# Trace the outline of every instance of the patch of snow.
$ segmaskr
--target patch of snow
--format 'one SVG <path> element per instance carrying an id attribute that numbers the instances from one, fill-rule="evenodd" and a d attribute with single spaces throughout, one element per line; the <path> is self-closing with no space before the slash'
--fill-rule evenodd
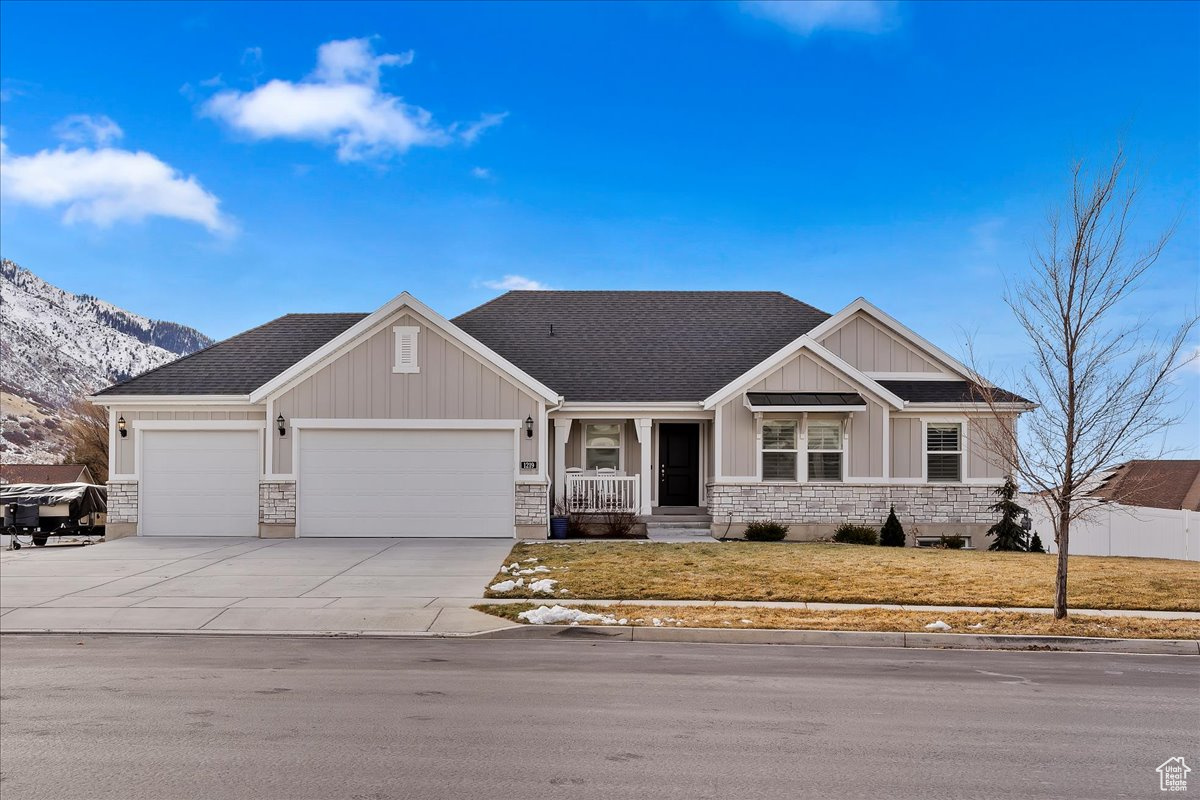
<path id="1" fill-rule="evenodd" d="M 490 586 L 489 589 L 496 592 L 504 592 L 511 591 L 514 589 L 524 587 L 524 578 L 520 578 L 516 580 L 508 580 L 499 582 Z"/>
<path id="2" fill-rule="evenodd" d="M 980 629 L 986 627 L 983 623 L 977 623 L 975 624 L 970 625 L 967 627 L 974 629 Z"/>
<path id="3" fill-rule="evenodd" d="M 740 623 L 745 624 L 752 624 L 752 620 L 744 618 L 740 620 Z"/>
<path id="4" fill-rule="evenodd" d="M 518 613 L 518 618 L 528 623 L 538 625 L 567 623 L 573 625 L 577 625 L 581 623 L 598 623 L 608 625 L 625 624 L 628 620 L 619 620 L 612 615 L 598 614 L 586 612 L 573 608 L 556 605 L 552 607 L 543 606 Z"/>
<path id="5" fill-rule="evenodd" d="M 542 579 L 529 583 L 529 590 L 535 593 L 553 594 L 555 585 L 558 581 L 551 579 Z"/>
<path id="6" fill-rule="evenodd" d="M 539 559 L 535 557 L 530 557 L 532 558 L 525 559 L 523 563 L 534 563 L 538 562 Z"/>
<path id="7" fill-rule="evenodd" d="M 930 630 L 945 631 L 951 630 L 951 626 L 943 621 L 939 620 L 932 623 L 930 623 L 924 626 L 925 628 Z"/>

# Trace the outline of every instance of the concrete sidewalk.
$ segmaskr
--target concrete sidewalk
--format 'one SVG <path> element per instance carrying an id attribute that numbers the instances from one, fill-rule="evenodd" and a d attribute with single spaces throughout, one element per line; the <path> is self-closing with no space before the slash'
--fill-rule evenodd
<path id="1" fill-rule="evenodd" d="M 380 632 L 419 635 L 461 635 L 507 627 L 511 623 L 471 610 L 514 543 L 503 539 L 313 539 L 271 540 L 232 538 L 131 538 L 81 547 L 25 548 L 0 554 L 0 631 L 114 631 L 360 633 Z"/>

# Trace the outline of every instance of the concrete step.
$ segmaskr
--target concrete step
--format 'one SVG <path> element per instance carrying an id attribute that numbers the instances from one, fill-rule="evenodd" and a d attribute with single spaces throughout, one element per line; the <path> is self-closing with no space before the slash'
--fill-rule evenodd
<path id="1" fill-rule="evenodd" d="M 711 517 L 704 515 L 690 515 L 688 516 L 673 516 L 668 518 L 658 517 L 645 518 L 645 523 L 649 526 L 669 527 L 690 526 L 706 525 L 711 523 Z"/>

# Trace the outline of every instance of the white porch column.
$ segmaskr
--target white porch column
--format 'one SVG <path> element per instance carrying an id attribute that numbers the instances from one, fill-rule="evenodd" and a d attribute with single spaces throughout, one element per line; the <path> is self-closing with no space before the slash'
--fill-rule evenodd
<path id="1" fill-rule="evenodd" d="M 653 476 L 651 453 L 652 445 L 652 418 L 634 418 L 635 430 L 640 447 L 640 514 L 647 517 L 652 513 L 651 490 L 651 483 Z"/>
<path id="2" fill-rule="evenodd" d="M 554 503 L 561 503 L 565 500 L 566 454 L 566 447 L 569 437 L 573 420 L 571 419 L 554 418 L 554 451 L 555 457 L 554 462 Z"/>

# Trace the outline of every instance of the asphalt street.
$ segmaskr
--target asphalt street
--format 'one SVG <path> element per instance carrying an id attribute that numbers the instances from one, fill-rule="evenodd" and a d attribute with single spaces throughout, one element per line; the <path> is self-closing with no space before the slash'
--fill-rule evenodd
<path id="1" fill-rule="evenodd" d="M 6 800 L 223 800 L 510 798 L 1109 798 L 1161 796 L 1155 766 L 1181 755 L 1200 770 L 1200 658 L 1040 652 L 995 652 L 597 642 L 583 637 L 550 641 L 304 639 L 300 638 L 10 635 L 0 638 L 0 794 Z"/>

